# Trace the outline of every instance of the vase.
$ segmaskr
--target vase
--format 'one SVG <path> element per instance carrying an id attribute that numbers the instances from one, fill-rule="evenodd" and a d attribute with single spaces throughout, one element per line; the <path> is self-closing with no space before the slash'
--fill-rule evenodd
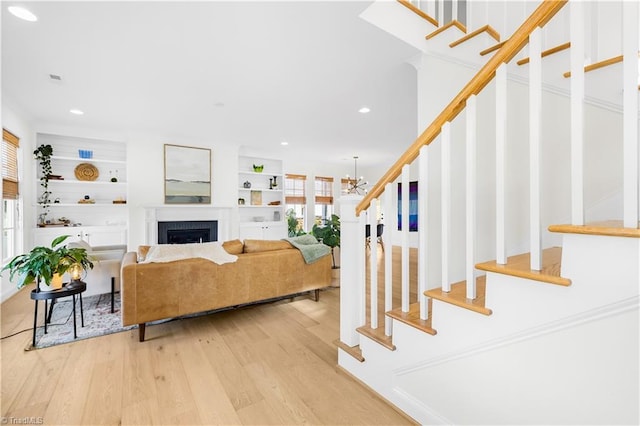
<path id="1" fill-rule="evenodd" d="M 62 288 L 63 281 L 63 277 L 57 273 L 53 275 L 53 276 L 50 284 L 46 284 L 45 280 L 40 280 L 39 283 L 39 290 L 44 292 L 57 290 L 58 289 Z"/>

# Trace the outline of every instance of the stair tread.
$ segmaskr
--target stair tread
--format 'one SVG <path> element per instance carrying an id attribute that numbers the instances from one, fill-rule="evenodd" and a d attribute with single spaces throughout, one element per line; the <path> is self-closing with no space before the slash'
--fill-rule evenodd
<path id="1" fill-rule="evenodd" d="M 393 351 L 397 348 L 393 345 L 391 336 L 386 336 L 384 331 L 384 327 L 381 327 L 374 329 L 367 325 L 356 328 L 356 331 L 365 336 L 370 338 L 383 346 L 388 349 Z"/>
<path id="2" fill-rule="evenodd" d="M 343 342 L 339 339 L 338 339 L 334 341 L 334 343 L 337 347 L 341 349 L 353 357 L 360 362 L 364 362 L 365 358 L 363 357 L 362 352 L 359 346 L 360 345 L 357 345 L 353 347 L 348 346 L 347 344 Z"/>
<path id="3" fill-rule="evenodd" d="M 441 288 L 437 288 L 425 291 L 425 296 L 448 303 L 486 315 L 492 315 L 492 310 L 485 307 L 486 276 L 483 275 L 476 278 L 476 299 L 468 299 L 466 296 L 466 280 L 452 284 L 450 292 L 446 292 Z"/>
<path id="4" fill-rule="evenodd" d="M 550 232 L 586 234 L 592 235 L 615 236 L 625 237 L 640 238 L 640 223 L 638 224 L 638 228 L 624 228 L 622 220 L 611 220 L 607 221 L 594 222 L 583 225 L 574 225 L 568 224 L 552 225 L 548 228 Z"/>
<path id="5" fill-rule="evenodd" d="M 420 318 L 420 303 L 414 303 L 409 305 L 409 312 L 403 312 L 401 307 L 387 312 L 386 315 L 392 318 L 432 335 L 438 334 L 436 330 L 431 327 L 431 314 L 432 310 L 430 305 L 428 310 L 429 314 L 428 318 L 424 320 Z M 431 300 L 429 300 L 429 304 L 431 305 Z"/>
<path id="6" fill-rule="evenodd" d="M 498 264 L 496 260 L 477 264 L 475 267 L 480 270 L 520 277 L 553 284 L 567 286 L 571 284 L 571 280 L 561 276 L 561 263 L 562 247 L 553 247 L 542 250 L 542 270 L 539 271 L 530 269 L 530 253 L 526 253 L 508 257 L 506 265 Z"/>

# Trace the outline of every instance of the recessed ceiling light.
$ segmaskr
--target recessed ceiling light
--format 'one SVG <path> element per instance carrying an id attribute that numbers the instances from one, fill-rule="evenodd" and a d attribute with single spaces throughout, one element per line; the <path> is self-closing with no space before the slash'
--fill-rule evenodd
<path id="1" fill-rule="evenodd" d="M 366 107 L 363 107 L 358 110 L 359 113 L 365 114 L 370 112 L 370 108 Z"/>
<path id="2" fill-rule="evenodd" d="M 286 141 L 282 141 L 281 144 L 283 146 L 287 146 L 288 144 L 288 142 Z"/>
<path id="3" fill-rule="evenodd" d="M 34 22 L 38 19 L 33 13 L 26 9 L 22 7 L 14 6 L 9 6 L 8 9 L 10 13 L 19 18 L 30 22 Z"/>
<path id="4" fill-rule="evenodd" d="M 84 112 L 78 109 L 71 109 L 69 112 L 76 115 L 83 115 L 84 113 Z"/>

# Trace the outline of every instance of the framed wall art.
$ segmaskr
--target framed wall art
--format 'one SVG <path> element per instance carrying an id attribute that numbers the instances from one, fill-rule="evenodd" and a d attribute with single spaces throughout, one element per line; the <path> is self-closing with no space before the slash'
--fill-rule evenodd
<path id="1" fill-rule="evenodd" d="M 418 181 L 413 181 L 409 183 L 409 232 L 418 232 Z M 398 182 L 398 195 L 397 199 L 398 221 L 397 219 L 398 230 L 401 231 L 403 219 L 402 216 L 402 184 Z"/>
<path id="2" fill-rule="evenodd" d="M 165 204 L 211 204 L 211 149 L 164 144 Z"/>

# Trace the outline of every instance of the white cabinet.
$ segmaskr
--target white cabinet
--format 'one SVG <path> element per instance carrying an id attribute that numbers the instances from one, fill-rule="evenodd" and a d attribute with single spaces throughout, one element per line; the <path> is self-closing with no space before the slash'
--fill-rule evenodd
<path id="1" fill-rule="evenodd" d="M 263 222 L 261 223 L 244 223 L 240 225 L 240 230 L 239 235 L 240 239 L 254 239 L 277 240 L 287 237 L 287 228 L 285 222 Z"/>
<path id="2" fill-rule="evenodd" d="M 239 235 L 241 239 L 281 239 L 287 236 L 284 199 L 284 180 L 282 160 L 246 155 L 239 155 L 238 181 Z"/>
<path id="3" fill-rule="evenodd" d="M 49 247 L 52 241 L 56 238 L 63 235 L 70 235 L 65 241 L 64 244 L 74 241 L 83 240 L 92 246 L 115 245 L 127 244 L 127 231 L 126 227 L 118 226 L 85 226 L 81 227 L 50 227 L 36 228 L 34 231 L 34 246 L 44 246 Z"/>
<path id="4" fill-rule="evenodd" d="M 34 244 L 39 245 L 52 242 L 50 236 L 69 234 L 77 238 L 81 238 L 93 245 L 114 244 L 126 244 L 128 216 L 127 197 L 127 164 L 125 143 L 120 142 L 38 133 L 36 145 L 51 145 L 53 149 L 51 160 L 52 173 L 54 177 L 49 179 L 50 202 L 46 216 L 44 207 L 39 203 L 43 189 L 40 183 L 42 171 L 37 163 L 36 190 L 37 216 L 35 221 L 39 226 L 34 233 Z M 84 152 L 91 151 L 91 158 L 80 158 L 80 150 Z M 71 226 L 66 227 L 54 226 L 67 221 Z M 48 222 L 41 228 L 42 217 Z"/>

